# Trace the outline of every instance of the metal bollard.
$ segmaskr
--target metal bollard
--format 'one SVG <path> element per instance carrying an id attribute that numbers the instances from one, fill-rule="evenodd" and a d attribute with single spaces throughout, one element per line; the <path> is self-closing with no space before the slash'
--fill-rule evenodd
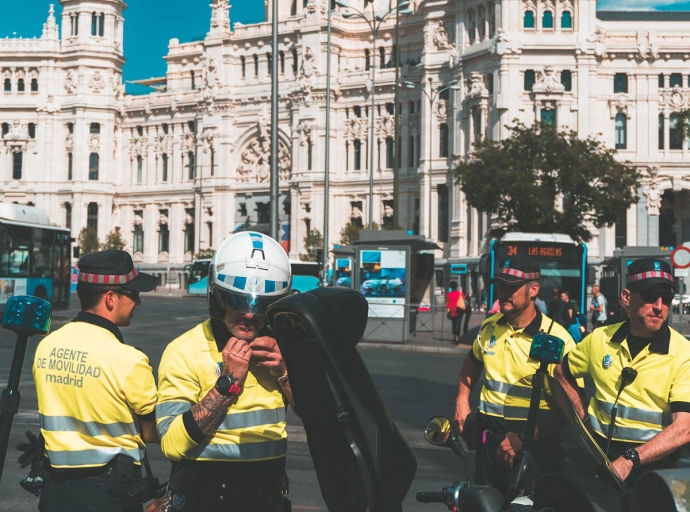
<path id="1" fill-rule="evenodd" d="M 52 307 L 47 301 L 31 296 L 13 296 L 7 302 L 1 327 L 14 331 L 17 335 L 17 339 L 7 387 L 0 398 L 0 480 L 1 480 L 7 451 L 13 418 L 18 413 L 21 396 L 19 385 L 28 345 L 29 337 L 33 335 L 46 335 L 50 331 Z"/>

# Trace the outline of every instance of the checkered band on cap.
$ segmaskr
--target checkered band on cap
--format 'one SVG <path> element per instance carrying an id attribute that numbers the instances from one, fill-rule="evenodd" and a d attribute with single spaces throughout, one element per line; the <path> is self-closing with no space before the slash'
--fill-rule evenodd
<path id="1" fill-rule="evenodd" d="M 78 278 L 79 281 L 91 284 L 116 285 L 129 283 L 139 275 L 139 271 L 135 267 L 132 271 L 125 275 L 110 275 L 92 274 L 80 271 Z"/>
<path id="2" fill-rule="evenodd" d="M 655 278 L 659 278 L 668 280 L 671 284 L 675 283 L 673 276 L 667 272 L 662 271 L 658 270 L 648 271 L 637 274 L 632 275 L 628 275 L 627 279 L 627 283 L 630 284 L 641 281 L 647 279 Z"/>
<path id="3" fill-rule="evenodd" d="M 516 277 L 520 279 L 527 280 L 539 280 L 541 277 L 541 272 L 533 272 L 529 273 L 523 272 L 519 270 L 508 268 L 500 268 L 500 274 L 510 275 L 511 276 Z"/>

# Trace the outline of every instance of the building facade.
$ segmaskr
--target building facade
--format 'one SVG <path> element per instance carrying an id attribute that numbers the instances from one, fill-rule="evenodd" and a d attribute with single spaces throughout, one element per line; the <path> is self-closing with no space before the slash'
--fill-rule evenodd
<path id="1" fill-rule="evenodd" d="M 63 0 L 60 27 L 51 7 L 41 38 L 0 38 L 0 180 L 0 200 L 44 208 L 55 224 L 70 228 L 75 238 L 84 226 L 96 228 L 101 240 L 118 228 L 141 266 L 171 265 L 190 261 L 200 249 L 216 248 L 227 235 L 244 228 L 265 229 L 269 220 L 271 63 L 275 57 L 279 74 L 279 150 L 281 239 L 293 259 L 304 253 L 304 237 L 310 229 L 324 230 L 325 140 L 330 138 L 329 209 L 328 221 L 331 243 L 338 243 L 340 231 L 349 220 L 366 226 L 370 215 L 377 224 L 391 227 L 396 206 L 399 226 L 439 241 L 444 257 L 473 258 L 481 252 L 492 219 L 468 206 L 452 175 L 453 163 L 469 154 L 477 137 L 502 138 L 514 118 L 529 124 L 542 119 L 576 131 L 582 137 L 597 135 L 639 170 L 643 179 L 639 203 L 622 213 L 616 226 L 594 231 L 589 254 L 596 260 L 612 254 L 615 247 L 625 245 L 672 246 L 690 239 L 690 178 L 687 143 L 679 139 L 677 114 L 690 106 L 690 17 L 687 13 L 597 12 L 595 0 L 413 0 L 395 38 L 394 15 L 381 24 L 374 51 L 372 30 L 364 19 L 342 16 L 346 9 L 334 8 L 331 71 L 331 133 L 326 135 L 327 0 L 286 0 L 279 3 L 279 48 L 271 49 L 271 11 L 264 23 L 231 26 L 228 0 L 212 0 L 209 32 L 203 40 L 185 43 L 170 39 L 165 77 L 137 81 L 152 91 L 145 95 L 125 95 L 122 79 L 126 4 L 120 0 Z M 412 86 L 401 89 L 395 105 L 396 73 Z M 380 17 L 390 8 L 388 0 L 373 0 Z M 395 157 L 399 160 L 397 201 L 393 203 Z M 371 4 L 354 0 L 353 7 L 370 12 Z M 399 141 L 395 143 L 395 110 L 400 118 Z M 374 115 L 373 142 L 370 138 L 370 116 Z"/>

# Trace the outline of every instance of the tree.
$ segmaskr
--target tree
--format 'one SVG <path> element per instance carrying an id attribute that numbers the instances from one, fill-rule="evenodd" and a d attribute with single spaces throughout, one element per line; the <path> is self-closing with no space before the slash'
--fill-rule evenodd
<path id="1" fill-rule="evenodd" d="M 78 239 L 79 249 L 80 247 L 80 255 L 81 257 L 100 251 L 100 245 L 96 229 L 92 228 L 84 227 L 80 232 Z"/>
<path id="2" fill-rule="evenodd" d="M 104 243 L 100 247 L 101 250 L 124 250 L 127 244 L 126 240 L 123 238 L 119 227 L 117 227 L 107 235 Z"/>
<path id="3" fill-rule="evenodd" d="M 340 240 L 339 244 L 342 246 L 350 246 L 354 245 L 356 241 L 360 240 L 360 231 L 366 228 L 361 227 L 357 224 L 351 220 L 340 230 Z M 373 230 L 379 230 L 382 228 L 375 222 L 373 222 L 372 225 Z"/>
<path id="4" fill-rule="evenodd" d="M 305 248 L 307 252 L 306 254 L 300 254 L 300 261 L 320 262 L 323 254 L 323 243 L 324 245 L 323 237 L 320 231 L 316 229 L 311 229 L 305 236 L 303 240 Z"/>
<path id="5" fill-rule="evenodd" d="M 210 249 L 202 249 L 197 253 L 193 256 L 195 260 L 202 259 L 211 259 L 214 255 L 216 250 L 208 248 Z"/>
<path id="6" fill-rule="evenodd" d="M 575 131 L 560 131 L 546 124 L 527 126 L 516 120 L 509 137 L 500 141 L 482 140 L 475 144 L 475 152 L 472 158 L 460 162 L 456 170 L 456 179 L 471 206 L 496 216 L 500 228 L 493 233 L 499 235 L 506 231 L 561 233 L 567 234 L 577 240 L 589 241 L 593 236 L 588 229 L 589 223 L 597 227 L 613 225 L 630 205 L 636 202 L 640 179 L 635 169 L 616 160 L 616 151 L 607 147 L 596 138 L 579 139 Z"/>

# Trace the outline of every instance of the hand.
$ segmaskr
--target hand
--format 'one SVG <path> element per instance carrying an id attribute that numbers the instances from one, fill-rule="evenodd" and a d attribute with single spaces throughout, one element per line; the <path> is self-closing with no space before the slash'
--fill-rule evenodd
<path id="1" fill-rule="evenodd" d="M 45 446 L 44 440 L 41 434 L 37 437 L 31 432 L 27 430 L 26 435 L 29 441 L 28 443 L 19 443 L 16 449 L 24 453 L 18 457 L 18 461 L 22 468 L 31 465 L 31 470 L 28 476 L 23 479 L 20 484 L 24 489 L 39 497 L 45 476 L 44 465 L 44 456 L 43 454 Z"/>
<path id="2" fill-rule="evenodd" d="M 222 354 L 224 370 L 224 374 L 232 373 L 232 378 L 237 380 L 237 383 L 242 386 L 246 378 L 248 370 L 249 362 L 252 356 L 252 349 L 246 342 L 235 337 L 231 337 L 224 348 Z"/>
<path id="3" fill-rule="evenodd" d="M 471 412 L 471 409 L 467 403 L 463 402 L 457 402 L 456 405 L 456 409 L 454 418 L 459 434 L 463 435 L 465 425 L 467 418 Z"/>
<path id="4" fill-rule="evenodd" d="M 276 378 L 283 376 L 286 373 L 287 369 L 276 341 L 273 337 L 266 336 L 256 338 L 250 344 L 252 351 L 252 356 L 258 366 L 267 368 L 272 376 Z"/>
<path id="5" fill-rule="evenodd" d="M 497 453 L 500 462 L 507 468 L 512 468 L 518 452 L 522 450 L 523 443 L 517 434 L 510 432 L 508 432 L 506 436 L 498 448 Z"/>
<path id="6" fill-rule="evenodd" d="M 633 462 L 621 456 L 611 463 L 611 465 L 614 470 L 619 476 L 623 480 L 627 479 L 631 472 L 633 467 Z"/>

